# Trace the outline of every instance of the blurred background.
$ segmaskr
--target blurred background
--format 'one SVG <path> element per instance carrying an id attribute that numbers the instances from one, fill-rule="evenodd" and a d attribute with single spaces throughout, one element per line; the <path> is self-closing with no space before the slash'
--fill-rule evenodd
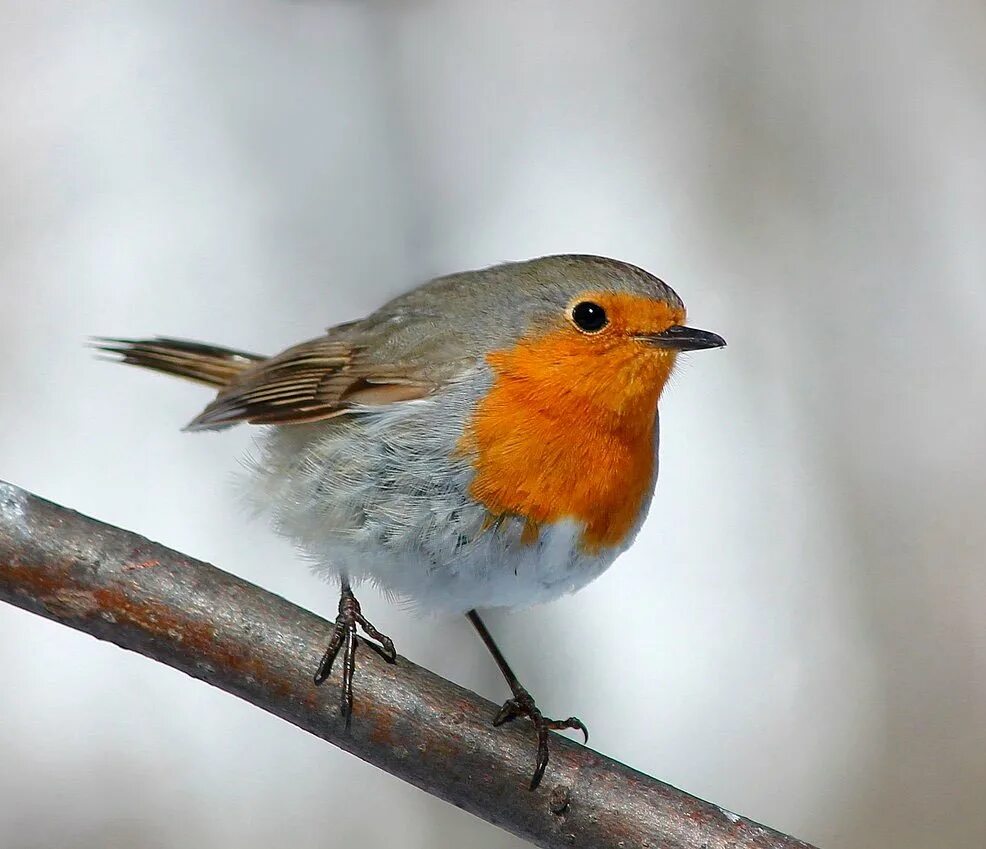
<path id="1" fill-rule="evenodd" d="M 986 521 L 986 286 L 986 6 L 980 2 L 542 2 L 202 2 L 194 1 L 0 3 L 0 478 L 210 561 L 329 616 L 336 600 L 282 541 L 243 513 L 231 482 L 250 433 L 184 435 L 178 430 L 209 398 L 200 387 L 95 361 L 81 346 L 87 334 L 171 334 L 272 353 L 437 274 L 554 252 L 597 252 L 634 262 L 668 280 L 686 300 L 692 322 L 727 337 L 727 350 L 688 358 L 662 402 L 662 473 L 653 509 L 635 547 L 583 593 L 539 609 L 490 618 L 505 650 L 547 713 L 582 716 L 598 749 L 704 797 L 828 848 L 986 846 Z M 425 846 L 519 847 L 520 842 L 215 689 L 107 644 L 4 605 L 0 612 L 0 846 L 118 847 Z M 367 591 L 362 604 L 405 655 L 499 702 L 506 688 L 466 622 L 417 618 Z"/>

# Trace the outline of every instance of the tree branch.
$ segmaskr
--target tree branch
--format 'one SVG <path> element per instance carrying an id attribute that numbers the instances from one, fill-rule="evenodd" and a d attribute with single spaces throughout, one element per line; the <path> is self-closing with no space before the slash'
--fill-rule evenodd
<path id="1" fill-rule="evenodd" d="M 494 704 L 401 658 L 391 666 L 369 651 L 360 653 L 354 716 L 349 732 L 338 712 L 338 677 L 317 689 L 311 679 L 331 626 L 323 619 L 232 575 L 129 532 L 95 521 L 0 481 L 0 599 L 163 662 L 244 699 L 449 802 L 542 847 L 644 847 L 676 849 L 813 849 L 804 843 L 723 810 L 556 735 L 547 775 L 540 791 L 527 790 L 535 747 L 528 725 L 493 730 Z"/>

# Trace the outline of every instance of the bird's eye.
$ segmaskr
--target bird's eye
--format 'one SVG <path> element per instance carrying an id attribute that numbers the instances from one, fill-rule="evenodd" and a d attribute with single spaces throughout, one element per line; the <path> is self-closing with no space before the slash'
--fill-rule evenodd
<path id="1" fill-rule="evenodd" d="M 582 301 L 575 305 L 572 311 L 572 319 L 578 328 L 588 333 L 595 333 L 605 327 L 608 322 L 605 310 L 599 304 L 589 301 Z"/>

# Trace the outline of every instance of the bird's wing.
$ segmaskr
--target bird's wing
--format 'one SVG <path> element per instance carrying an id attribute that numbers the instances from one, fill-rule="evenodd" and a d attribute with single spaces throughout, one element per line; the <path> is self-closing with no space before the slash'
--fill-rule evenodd
<path id="1" fill-rule="evenodd" d="M 289 425 L 321 421 L 352 411 L 360 405 L 381 405 L 423 398 L 438 389 L 444 382 L 437 371 L 422 366 L 420 359 L 396 357 L 393 363 L 381 362 L 379 356 L 370 356 L 368 347 L 360 347 L 358 338 L 331 332 L 325 336 L 300 344 L 243 371 L 187 426 L 186 430 L 204 430 L 224 427 L 237 423 Z"/>

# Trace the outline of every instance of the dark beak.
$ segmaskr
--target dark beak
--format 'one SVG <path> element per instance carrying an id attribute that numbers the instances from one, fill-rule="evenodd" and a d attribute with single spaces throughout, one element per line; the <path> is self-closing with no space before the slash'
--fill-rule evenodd
<path id="1" fill-rule="evenodd" d="M 725 347 L 726 343 L 724 339 L 718 335 L 710 332 L 680 325 L 674 325 L 659 333 L 642 335 L 638 338 L 653 346 L 681 351 L 690 351 L 704 349 Z"/>

